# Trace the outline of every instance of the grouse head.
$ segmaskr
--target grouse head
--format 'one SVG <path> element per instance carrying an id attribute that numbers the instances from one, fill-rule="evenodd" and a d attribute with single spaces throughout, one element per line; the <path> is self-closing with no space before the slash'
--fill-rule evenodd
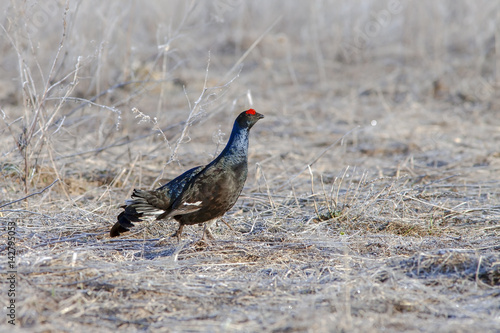
<path id="1" fill-rule="evenodd" d="M 239 125 L 240 128 L 247 128 L 248 130 L 260 119 L 264 118 L 263 114 L 258 113 L 253 109 L 249 109 L 249 110 L 242 112 L 237 118 L 235 122 Z"/>

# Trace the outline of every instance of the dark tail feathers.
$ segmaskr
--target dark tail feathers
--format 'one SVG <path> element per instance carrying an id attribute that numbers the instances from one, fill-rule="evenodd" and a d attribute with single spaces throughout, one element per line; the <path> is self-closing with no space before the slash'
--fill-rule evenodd
<path id="1" fill-rule="evenodd" d="M 132 196 L 133 200 L 126 200 L 126 205 L 122 206 L 125 210 L 119 214 L 117 218 L 117 221 L 111 229 L 110 234 L 111 237 L 116 237 L 125 232 L 129 231 L 130 228 L 134 226 L 133 222 L 138 222 L 142 221 L 141 217 L 155 213 L 158 209 L 153 206 L 149 203 L 147 199 L 150 195 L 149 196 L 149 191 L 134 190 Z"/>
<path id="2" fill-rule="evenodd" d="M 117 221 L 111 229 L 110 234 L 111 237 L 116 237 L 125 232 L 130 231 L 128 230 L 135 225 L 131 222 L 138 222 L 142 221 L 141 217 L 145 214 L 137 212 L 136 208 L 133 202 L 129 204 L 124 206 L 123 205 L 124 211 L 119 214 L 117 218 Z"/>

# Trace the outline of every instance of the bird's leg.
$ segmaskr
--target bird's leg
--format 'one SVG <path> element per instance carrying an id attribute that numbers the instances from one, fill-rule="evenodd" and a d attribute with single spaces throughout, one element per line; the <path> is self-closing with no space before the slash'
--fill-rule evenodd
<path id="1" fill-rule="evenodd" d="M 211 239 L 211 240 L 215 239 L 215 238 L 212 233 L 210 229 L 210 227 L 211 221 L 208 222 L 204 224 L 203 234 L 201 239 L 202 241 L 206 241 L 207 239 Z"/>
<path id="2" fill-rule="evenodd" d="M 179 227 L 177 231 L 173 234 L 172 235 L 171 237 L 177 237 L 179 243 L 180 243 L 181 237 L 182 232 L 184 224 L 183 226 L 183 224 L 179 224 Z"/>

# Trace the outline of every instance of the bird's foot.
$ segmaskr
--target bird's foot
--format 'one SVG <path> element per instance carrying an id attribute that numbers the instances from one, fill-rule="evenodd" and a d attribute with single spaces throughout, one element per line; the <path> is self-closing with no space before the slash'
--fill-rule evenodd
<path id="1" fill-rule="evenodd" d="M 209 227 L 206 225 L 205 225 L 203 233 L 201 240 L 203 241 L 210 240 L 215 240 L 215 238 L 212 233 L 210 227 Z"/>
<path id="2" fill-rule="evenodd" d="M 180 243 L 182 231 L 183 230 L 183 226 L 184 225 L 180 224 L 178 229 L 175 233 L 170 236 L 172 237 L 176 237 L 179 243 Z"/>

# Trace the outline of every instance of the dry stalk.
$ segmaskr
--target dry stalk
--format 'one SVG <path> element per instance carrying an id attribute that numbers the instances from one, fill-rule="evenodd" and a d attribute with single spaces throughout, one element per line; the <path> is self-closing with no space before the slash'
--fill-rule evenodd
<path id="1" fill-rule="evenodd" d="M 192 105 L 184 86 L 184 92 L 189 106 L 190 112 L 184 126 L 180 136 L 176 143 L 169 159 L 166 164 L 168 164 L 173 161 L 177 161 L 177 152 L 187 133 L 189 126 L 191 126 L 194 116 L 199 114 L 196 113 L 199 109 L 200 104 L 204 96 L 208 89 L 207 86 L 208 77 L 210 62 L 210 53 L 209 51 L 208 56 L 204 82 L 201 94 L 195 102 L 193 106 Z"/>
<path id="2" fill-rule="evenodd" d="M 56 179 L 49 185 L 45 187 L 41 190 L 39 191 L 23 197 L 19 199 L 13 201 L 0 205 L 0 208 L 2 208 L 13 204 L 24 200 L 36 195 L 42 194 L 45 191 L 51 187 L 60 180 L 58 179 Z"/>
<path id="3" fill-rule="evenodd" d="M 314 190 L 314 176 L 310 165 L 307 166 L 310 175 L 311 183 L 311 196 L 313 200 L 316 215 L 319 219 L 320 216 L 320 213 L 317 205 Z"/>
<path id="4" fill-rule="evenodd" d="M 262 40 L 272 29 L 282 18 L 282 14 L 275 19 L 275 20 L 259 37 L 255 40 L 245 52 L 236 62 L 230 70 L 229 70 L 224 78 L 224 80 L 241 64 L 252 51 Z"/>
<path id="5" fill-rule="evenodd" d="M 264 181 L 266 188 L 268 198 L 271 209 L 275 218 L 276 218 L 276 205 L 272 196 L 270 187 L 268 183 L 264 173 L 261 165 L 259 164 L 261 163 L 256 163 L 256 165 Z"/>

